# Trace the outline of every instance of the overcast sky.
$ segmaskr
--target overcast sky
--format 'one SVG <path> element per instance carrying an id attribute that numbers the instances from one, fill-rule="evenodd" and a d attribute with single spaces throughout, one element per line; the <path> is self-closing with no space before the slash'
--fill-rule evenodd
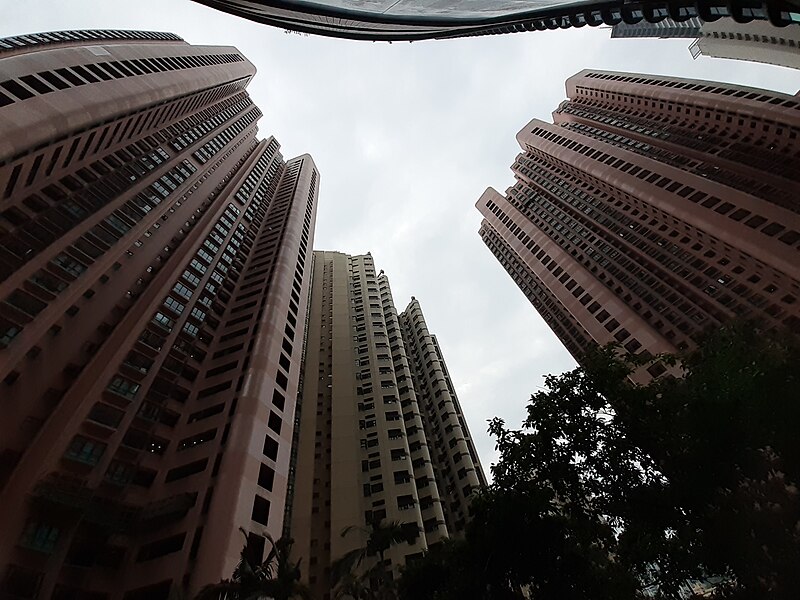
<path id="1" fill-rule="evenodd" d="M 488 185 L 503 191 L 513 183 L 510 167 L 519 150 L 514 135 L 532 118 L 551 120 L 551 113 L 565 97 L 565 79 L 586 67 L 723 81 L 794 93 L 800 89 L 800 72 L 778 67 L 703 57 L 692 61 L 686 40 L 611 40 L 607 28 L 588 28 L 416 43 L 368 43 L 291 34 L 224 14 L 186 0 L 99 1 L 0 0 L 0 37 L 59 29 L 142 29 L 174 32 L 193 44 L 235 45 L 258 67 L 258 74 L 248 90 L 265 115 L 260 122 L 261 135 L 275 134 L 286 158 L 308 151 L 321 171 L 321 188 L 314 248 L 354 253 L 372 252 L 377 267 L 388 274 L 399 311 L 404 309 L 412 294 L 421 302 L 430 330 L 437 335 L 486 471 L 495 458 L 494 444 L 486 433 L 486 420 L 498 415 L 516 427 L 523 418 L 527 399 L 542 383 L 542 375 L 573 369 L 573 360 L 479 238 L 480 215 L 473 206 Z"/>

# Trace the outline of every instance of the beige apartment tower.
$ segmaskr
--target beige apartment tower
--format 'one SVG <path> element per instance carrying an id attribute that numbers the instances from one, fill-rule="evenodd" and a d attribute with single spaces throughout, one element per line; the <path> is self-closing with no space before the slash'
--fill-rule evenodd
<path id="1" fill-rule="evenodd" d="M 409 541 L 393 547 L 386 556 L 395 568 L 442 539 L 460 534 L 467 522 L 469 497 L 486 482 L 452 383 L 435 336 L 430 334 L 416 298 L 402 314 L 396 311 L 387 277 L 376 271 L 371 254 L 352 256 L 339 252 L 315 252 L 304 363 L 293 452 L 294 481 L 287 518 L 298 556 L 303 558 L 303 573 L 316 598 L 330 598 L 330 564 L 348 551 L 366 544 L 366 535 L 340 535 L 347 526 L 365 526 L 375 518 L 401 522 L 409 528 Z"/>

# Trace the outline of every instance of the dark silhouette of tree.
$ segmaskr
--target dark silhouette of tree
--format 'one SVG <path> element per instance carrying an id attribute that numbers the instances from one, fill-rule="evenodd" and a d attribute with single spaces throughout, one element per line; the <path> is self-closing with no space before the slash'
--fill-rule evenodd
<path id="1" fill-rule="evenodd" d="M 331 569 L 331 580 L 335 596 L 341 598 L 388 600 L 395 597 L 394 588 L 390 571 L 386 567 L 386 553 L 392 546 L 409 540 L 409 526 L 396 521 L 384 522 L 379 517 L 370 521 L 368 527 L 348 526 L 342 530 L 341 535 L 345 537 L 354 532 L 360 532 L 368 537 L 366 543 L 363 547 L 356 548 L 348 552 L 333 563 Z M 361 569 L 371 556 L 377 556 L 378 561 L 368 569 Z"/>
<path id="2" fill-rule="evenodd" d="M 267 534 L 266 537 L 270 544 L 270 550 L 265 560 L 259 564 L 253 564 L 248 554 L 247 531 L 240 529 L 245 538 L 245 544 L 242 550 L 240 560 L 231 578 L 205 587 L 198 593 L 195 600 L 258 600 L 262 599 L 287 600 L 294 598 L 311 599 L 310 591 L 300 581 L 300 561 L 293 562 L 290 555 L 293 542 L 291 538 L 281 537 L 277 541 Z"/>
<path id="3" fill-rule="evenodd" d="M 743 600 L 796 598 L 800 592 L 800 393 L 800 344 L 796 339 L 738 322 L 712 332 L 699 348 L 680 357 L 655 357 L 683 368 L 683 378 L 663 378 L 646 385 L 634 385 L 628 375 L 642 366 L 642 359 L 622 356 L 615 346 L 593 351 L 578 370 L 546 378 L 545 389 L 532 396 L 522 430 L 509 429 L 497 418 L 489 426 L 501 458 L 493 468 L 494 483 L 476 498 L 464 541 L 435 550 L 405 569 L 399 586 L 400 597 L 444 600 L 464 597 L 494 599 L 521 597 L 522 592 L 535 600 L 640 598 L 644 592 L 672 599 L 686 594 L 686 581 L 716 581 L 716 597 Z"/>

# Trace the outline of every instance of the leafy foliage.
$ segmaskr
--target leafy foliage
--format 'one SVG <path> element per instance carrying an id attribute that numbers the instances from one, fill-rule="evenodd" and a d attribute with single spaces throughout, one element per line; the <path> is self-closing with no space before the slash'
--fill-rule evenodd
<path id="1" fill-rule="evenodd" d="M 749 324 L 735 324 L 715 331 L 697 350 L 679 358 L 684 378 L 663 378 L 646 385 L 634 385 L 628 375 L 643 365 L 633 357 L 621 357 L 617 347 L 598 349 L 577 370 L 546 378 L 545 389 L 532 397 L 522 430 L 511 430 L 498 418 L 489 425 L 501 458 L 493 468 L 494 483 L 473 502 L 473 517 L 463 541 L 455 541 L 430 551 L 420 562 L 408 566 L 400 583 L 400 598 L 438 599 L 478 598 L 589 599 L 652 597 L 676 598 L 689 596 L 686 581 L 715 580 L 718 599 L 795 598 L 800 590 L 800 435 L 800 385 L 796 371 L 800 361 L 798 340 L 760 331 Z M 657 358 L 677 365 L 677 356 Z"/>
<path id="2" fill-rule="evenodd" d="M 282 537 L 276 541 L 270 536 L 266 535 L 271 547 L 267 557 L 261 564 L 252 564 L 248 552 L 246 530 L 240 529 L 245 538 L 245 544 L 242 550 L 240 560 L 231 578 L 206 586 L 200 591 L 195 600 L 258 600 L 262 599 L 289 600 L 293 598 L 310 598 L 310 592 L 300 581 L 300 563 L 292 561 L 290 557 L 293 539 Z"/>

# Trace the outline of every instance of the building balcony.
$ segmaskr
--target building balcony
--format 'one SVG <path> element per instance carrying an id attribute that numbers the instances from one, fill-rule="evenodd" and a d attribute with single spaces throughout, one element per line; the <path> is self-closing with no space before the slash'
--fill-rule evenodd
<path id="1" fill-rule="evenodd" d="M 182 519 L 196 503 L 197 493 L 182 493 L 157 501 L 151 503 L 142 508 L 138 516 L 138 522 L 140 527 L 147 529 L 154 529 L 176 521 Z"/>
<path id="2" fill-rule="evenodd" d="M 139 365 L 126 361 L 121 364 L 120 373 L 127 377 L 140 382 L 148 373 L 148 368 L 142 365 Z"/>
<path id="3" fill-rule="evenodd" d="M 81 511 L 87 508 L 91 500 L 92 490 L 85 485 L 85 481 L 78 478 L 57 475 L 53 475 L 37 483 L 32 493 L 33 498 L 37 501 L 43 502 Z"/>
<path id="4" fill-rule="evenodd" d="M 98 495 L 81 480 L 59 476 L 50 476 L 37 484 L 32 495 L 35 501 L 42 504 L 64 508 L 79 512 L 83 521 L 117 533 L 157 529 L 184 518 L 188 512 L 196 503 L 196 493 L 182 493 L 140 506 L 122 502 L 115 499 Z M 38 548 L 47 541 L 31 539 L 30 543 L 23 546 L 42 551 L 47 550 Z"/>
<path id="5" fill-rule="evenodd" d="M 41 285 L 30 280 L 26 280 L 23 285 L 24 289 L 38 299 L 48 303 L 52 302 L 56 297 L 56 292 L 47 289 Z"/>
<path id="6" fill-rule="evenodd" d="M 95 438 L 102 439 L 108 439 L 117 429 L 110 424 L 100 422 L 90 418 L 82 423 L 82 430 L 87 434 Z"/>

